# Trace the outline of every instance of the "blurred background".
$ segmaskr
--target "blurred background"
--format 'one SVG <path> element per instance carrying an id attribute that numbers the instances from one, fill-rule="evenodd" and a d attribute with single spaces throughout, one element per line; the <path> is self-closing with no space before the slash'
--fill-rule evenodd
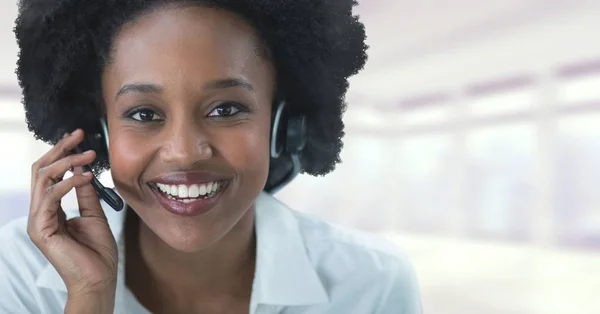
<path id="1" fill-rule="evenodd" d="M 440 314 L 484 313 L 489 314 L 600 314 L 600 195 L 596 184 L 600 183 L 600 1 L 561 0 L 421 0 L 361 0 L 357 12 L 367 26 L 370 59 L 364 71 L 352 79 L 345 119 L 348 128 L 341 164 L 330 176 L 317 178 L 301 176 L 277 195 L 293 207 L 342 224 L 385 235 L 398 243 L 411 257 L 419 277 L 425 313 Z M 14 68 L 18 52 L 12 31 L 16 10 L 16 0 L 3 0 L 0 6 L 0 137 L 0 224 L 27 214 L 30 165 L 50 147 L 34 140 L 26 127 Z M 72 196 L 65 201 L 74 205 Z"/>

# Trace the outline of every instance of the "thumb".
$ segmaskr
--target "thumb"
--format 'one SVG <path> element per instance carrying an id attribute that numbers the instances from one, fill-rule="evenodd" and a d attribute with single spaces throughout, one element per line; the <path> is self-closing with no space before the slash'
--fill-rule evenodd
<path id="1" fill-rule="evenodd" d="M 93 217 L 106 218 L 103 210 L 100 204 L 100 201 L 97 193 L 91 183 L 86 184 L 75 188 L 78 205 L 81 217 Z M 77 167 L 73 170 L 74 175 L 80 175 L 83 173 L 83 169 L 81 167 Z"/>

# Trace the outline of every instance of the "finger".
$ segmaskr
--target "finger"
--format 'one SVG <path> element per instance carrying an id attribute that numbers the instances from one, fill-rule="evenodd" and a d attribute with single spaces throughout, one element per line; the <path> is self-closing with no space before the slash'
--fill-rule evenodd
<path id="1" fill-rule="evenodd" d="M 34 215 L 38 208 L 40 208 L 39 203 L 46 191 L 51 186 L 60 183 L 66 172 L 71 168 L 86 165 L 92 162 L 95 158 L 95 153 L 91 151 L 80 154 L 71 155 L 61 159 L 50 165 L 39 169 L 38 172 L 36 181 L 32 195 L 31 211 L 35 211 L 32 214 Z"/>
<path id="2" fill-rule="evenodd" d="M 96 156 L 94 150 L 90 150 L 82 153 L 73 154 L 58 160 L 53 163 L 38 170 L 38 184 L 46 185 L 48 181 L 55 183 L 63 178 L 67 171 L 76 167 L 87 165 L 93 162 Z"/>
<path id="3" fill-rule="evenodd" d="M 81 217 L 96 217 L 106 219 L 105 214 L 100 204 L 100 201 L 97 193 L 91 183 L 75 187 L 76 195 Z M 77 174 L 83 171 L 80 167 L 77 167 L 74 172 Z"/>
<path id="4" fill-rule="evenodd" d="M 32 164 L 31 172 L 30 193 L 34 194 L 33 193 L 36 182 L 36 177 L 35 175 L 41 166 L 41 164 L 44 159 L 45 155 L 49 154 L 51 152 L 49 151 L 41 157 L 36 162 Z M 69 136 L 71 134 L 67 133 L 66 132 L 63 136 L 63 139 Z"/>
<path id="5" fill-rule="evenodd" d="M 38 175 L 39 170 L 45 167 L 66 156 L 70 155 L 72 150 L 83 140 L 83 131 L 79 129 L 68 135 L 64 137 L 45 154 L 37 161 L 32 165 L 32 174 L 31 172 L 32 180 L 32 184 L 31 188 L 33 192 L 36 183 L 36 179 Z"/>
<path id="6" fill-rule="evenodd" d="M 60 204 L 62 198 L 71 190 L 76 187 L 86 184 L 88 184 L 91 179 L 91 173 L 85 173 L 76 175 L 48 187 L 43 195 L 39 205 L 39 210 L 30 215 L 31 232 L 30 236 L 34 242 L 37 241 L 41 243 L 45 240 L 53 236 L 56 232 L 60 231 L 59 221 L 65 216 L 61 217 L 65 213 L 58 213 L 62 210 Z"/>

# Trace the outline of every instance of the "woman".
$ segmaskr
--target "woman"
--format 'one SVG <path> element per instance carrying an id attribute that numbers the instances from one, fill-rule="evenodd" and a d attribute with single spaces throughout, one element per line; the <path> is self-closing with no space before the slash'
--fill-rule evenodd
<path id="1" fill-rule="evenodd" d="M 317 176 L 330 172 L 338 161 L 343 132 L 342 115 L 349 77 L 361 69 L 366 61 L 364 28 L 352 14 L 354 0 L 253 0 L 152 1 L 23 0 L 15 31 L 21 49 L 18 70 L 29 127 L 36 137 L 55 145 L 32 166 L 31 205 L 29 218 L 9 223 L 0 233 L 0 288 L 2 313 L 242 313 L 416 313 L 420 311 L 418 291 L 410 263 L 396 248 L 375 237 L 337 227 L 289 209 L 267 193 L 286 182 L 296 169 Z M 101 194 L 102 204 L 93 185 L 94 175 L 109 168 L 119 196 Z M 60 205 L 61 198 L 75 188 L 79 207 L 77 217 L 68 217 Z M 125 201 L 126 209 L 122 211 L 117 201 Z M 73 176 L 64 177 L 73 168 Z"/>

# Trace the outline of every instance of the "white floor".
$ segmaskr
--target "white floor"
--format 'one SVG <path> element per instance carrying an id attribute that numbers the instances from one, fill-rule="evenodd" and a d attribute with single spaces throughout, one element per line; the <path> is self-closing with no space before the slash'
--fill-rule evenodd
<path id="1" fill-rule="evenodd" d="M 419 277 L 422 293 L 424 309 L 426 314 L 600 314 L 600 251 L 570 251 L 553 248 L 540 248 L 531 246 L 503 244 L 486 241 L 470 241 L 431 236 L 415 235 L 392 235 L 387 235 L 400 245 L 410 255 Z"/>

